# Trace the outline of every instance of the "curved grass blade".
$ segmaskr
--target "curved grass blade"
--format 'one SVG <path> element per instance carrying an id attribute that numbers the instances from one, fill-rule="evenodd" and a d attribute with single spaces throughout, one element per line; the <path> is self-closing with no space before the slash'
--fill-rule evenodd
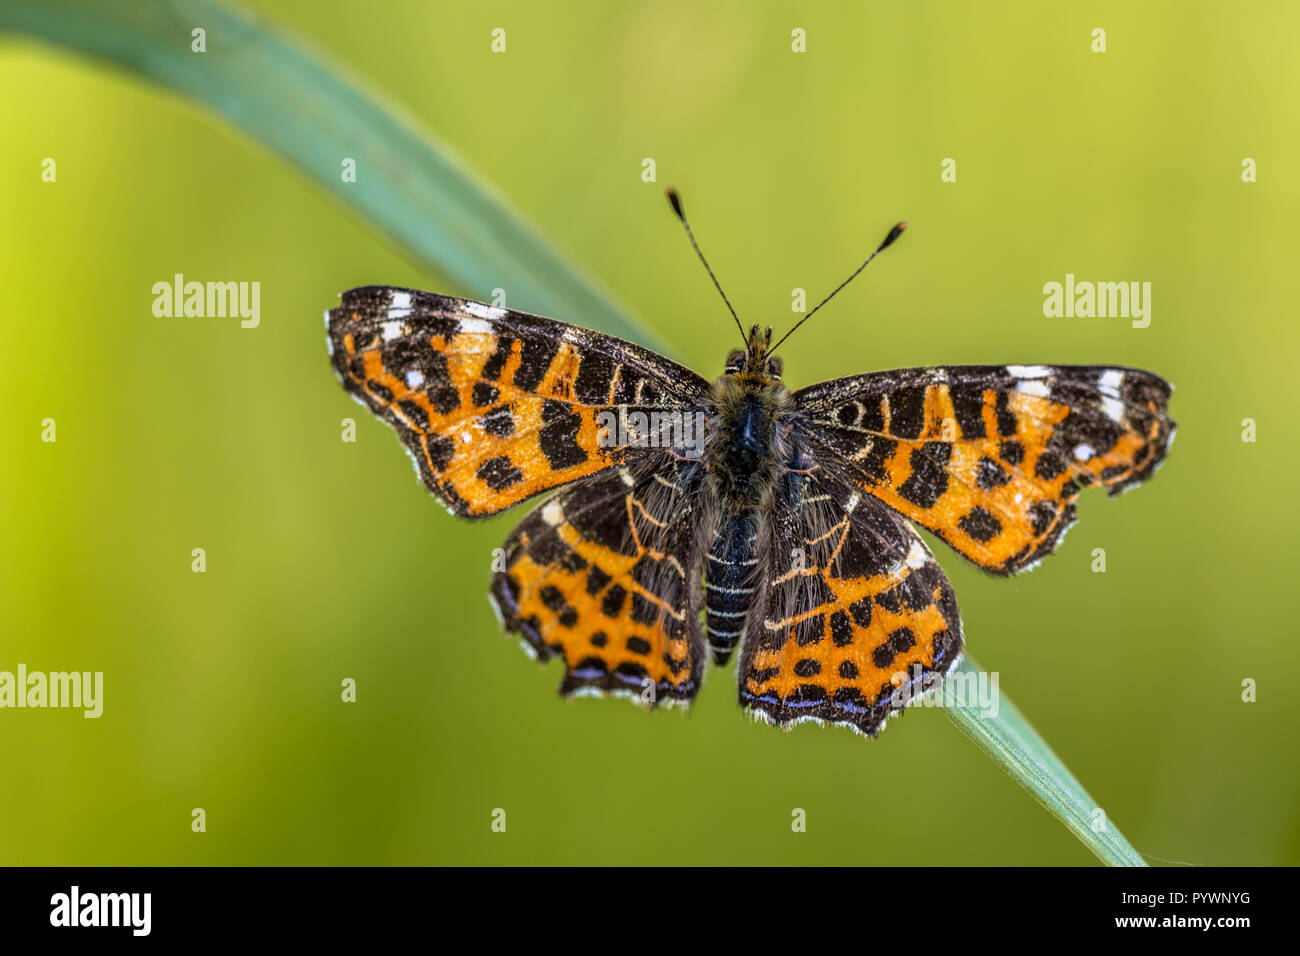
<path id="1" fill-rule="evenodd" d="M 0 6 L 0 29 L 16 31 L 114 62 L 207 104 L 249 135 L 277 151 L 349 205 L 414 258 L 441 271 L 480 297 L 506 275 L 521 306 L 629 338 L 670 354 L 671 350 L 534 230 L 445 146 L 366 92 L 336 68 L 228 6 L 209 0 L 169 0 L 155 4 L 130 0 L 6 0 Z M 1146 864 L 1113 826 L 1096 833 L 1091 825 L 1095 803 L 1004 695 L 998 717 L 982 718 L 977 707 L 944 709 L 957 726 L 1107 864 L 1141 866 Z M 356 183 L 343 184 L 339 175 L 341 157 L 354 157 L 363 173 Z M 191 30 L 204 27 L 209 51 L 201 56 L 190 51 Z M 960 668 L 975 670 L 969 659 Z"/>
<path id="2" fill-rule="evenodd" d="M 531 227 L 457 157 L 452 150 L 334 66 L 231 6 L 207 0 L 6 0 L 0 4 L 0 29 L 18 31 L 114 62 L 206 104 L 249 135 L 281 154 L 350 206 L 415 259 L 451 278 L 473 297 L 483 299 L 508 280 L 512 305 L 630 338 L 658 350 L 665 345 L 582 270 Z M 344 183 L 339 173 L 345 156 L 357 160 L 357 182 Z M 205 30 L 206 53 L 191 52 L 191 30 Z"/>
<path id="3" fill-rule="evenodd" d="M 1060 820 L 1104 863 L 1114 866 L 1147 866 L 1146 862 L 1106 817 L 1096 818 L 1097 804 L 1007 697 L 1002 694 L 996 716 L 985 717 L 979 705 L 947 706 L 943 708 L 953 723 L 1040 803 Z M 968 655 L 955 670 L 961 674 L 973 677 L 981 670 Z"/>

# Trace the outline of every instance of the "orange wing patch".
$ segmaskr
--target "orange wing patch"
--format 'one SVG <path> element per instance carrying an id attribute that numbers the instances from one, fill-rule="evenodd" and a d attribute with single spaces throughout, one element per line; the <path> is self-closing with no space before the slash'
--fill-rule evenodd
<path id="1" fill-rule="evenodd" d="M 1091 367 L 1010 366 L 915 370 L 855 377 L 802 390 L 795 397 L 816 423 L 815 437 L 842 455 L 859 474 L 859 486 L 927 529 L 984 569 L 1002 574 L 1024 569 L 1051 551 L 1075 517 L 1074 501 L 1083 487 L 1101 483 L 1113 496 L 1148 477 L 1163 458 L 1175 427 L 1167 412 L 1168 386 L 1159 378 L 1138 370 Z"/>
<path id="2" fill-rule="evenodd" d="M 344 295 L 342 306 L 328 314 L 332 359 L 345 388 L 396 429 L 425 484 L 461 517 L 482 517 L 496 513 L 544 491 L 623 463 L 631 450 L 613 443 L 599 416 L 602 411 L 680 408 L 708 388 L 699 376 L 630 343 L 541 318 L 453 298 L 383 287 L 354 290 Z"/>
<path id="3" fill-rule="evenodd" d="M 807 720 L 842 724 L 875 737 L 890 716 L 931 689 L 957 663 L 962 645 L 962 631 L 954 594 L 942 570 L 917 534 L 877 503 L 851 495 L 846 510 L 826 506 L 804 507 L 804 516 L 785 522 L 790 537 L 778 540 L 772 556 L 794 555 L 790 566 L 770 569 L 764 613 L 749 626 L 740 664 L 740 704 L 769 722 L 784 726 Z"/>
<path id="4" fill-rule="evenodd" d="M 613 693 L 631 697 L 647 706 L 688 704 L 699 688 L 704 658 L 698 623 L 700 567 L 691 563 L 692 503 L 684 488 L 654 477 L 638 480 L 623 468 L 554 497 L 527 517 L 506 544 L 506 569 L 495 575 L 491 594 L 506 629 L 521 634 L 527 647 L 543 662 L 559 655 L 565 661 L 565 676 L 559 691 L 564 695 Z"/>

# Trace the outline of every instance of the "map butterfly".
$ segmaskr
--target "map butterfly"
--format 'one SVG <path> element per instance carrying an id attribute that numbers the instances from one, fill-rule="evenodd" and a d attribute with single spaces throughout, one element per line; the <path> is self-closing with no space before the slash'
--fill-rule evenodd
<path id="1" fill-rule="evenodd" d="M 1052 551 L 1075 518 L 1075 499 L 1083 488 L 1099 484 L 1113 496 L 1147 479 L 1162 461 L 1173 435 L 1168 382 L 1144 370 L 1103 366 L 948 366 L 859 374 L 790 391 L 768 329 L 751 328 L 714 382 L 641 346 L 575 325 L 449 296 L 387 286 L 351 289 L 326 316 L 333 364 L 345 389 L 396 430 L 428 489 L 460 518 L 483 518 L 549 493 L 508 538 L 489 593 L 505 628 L 540 660 L 563 659 L 562 695 L 619 693 L 650 705 L 689 705 L 702 684 L 707 655 L 719 666 L 738 654 L 739 704 L 753 715 L 782 727 L 807 720 L 844 725 L 874 738 L 889 718 L 955 666 L 963 649 L 962 629 L 953 589 L 914 525 L 927 529 L 976 566 L 1002 576 L 1025 570 Z M 855 273 L 799 321 L 803 323 L 903 232 L 901 222 Z M 699 254 L 676 193 L 668 197 Z"/>

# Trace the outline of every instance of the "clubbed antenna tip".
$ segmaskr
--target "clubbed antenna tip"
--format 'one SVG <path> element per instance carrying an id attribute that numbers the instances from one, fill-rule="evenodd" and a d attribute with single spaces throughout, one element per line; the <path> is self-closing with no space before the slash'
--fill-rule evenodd
<path id="1" fill-rule="evenodd" d="M 666 194 L 671 207 L 680 221 L 685 219 L 684 214 L 679 195 L 673 187 L 669 186 L 666 190 Z"/>
<path id="2" fill-rule="evenodd" d="M 878 248 L 877 252 L 882 251 L 890 245 L 906 230 L 908 226 L 907 222 L 903 221 L 898 223 L 894 226 Z"/>

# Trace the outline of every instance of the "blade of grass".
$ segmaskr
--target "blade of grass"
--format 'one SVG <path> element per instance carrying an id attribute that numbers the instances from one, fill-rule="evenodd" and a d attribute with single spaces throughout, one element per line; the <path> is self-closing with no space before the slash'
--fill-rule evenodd
<path id="1" fill-rule="evenodd" d="M 1028 722 L 1007 696 L 1000 695 L 996 716 L 985 716 L 979 704 L 943 707 L 952 722 L 1041 804 L 1052 813 L 1105 863 L 1116 866 L 1147 866 L 1146 862 L 1106 817 L 1096 817 L 1097 804 Z M 981 668 L 967 655 L 955 670 L 964 677 L 977 676 Z"/>
<path id="2" fill-rule="evenodd" d="M 317 53 L 310 53 L 233 7 L 210 0 L 6 0 L 0 4 L 0 28 L 21 32 L 114 62 L 208 105 L 249 135 L 278 152 L 359 213 L 416 260 L 450 277 L 473 297 L 487 299 L 492 288 L 509 284 L 511 305 L 607 331 L 660 350 L 664 345 L 648 327 L 632 318 L 612 295 L 532 228 L 456 156 L 455 152 Z M 342 182 L 341 163 L 346 156 L 357 161 L 357 182 Z M 191 30 L 205 30 L 206 53 L 191 52 Z"/>
<path id="3" fill-rule="evenodd" d="M 8 0 L 0 6 L 0 26 L 114 62 L 204 103 L 305 171 L 416 259 L 438 269 L 480 296 L 508 275 L 513 298 L 533 311 L 559 316 L 669 352 L 658 338 L 541 236 L 439 142 L 335 68 L 229 6 L 208 0 L 170 0 L 164 3 L 141 3 L 136 0 Z M 997 717 L 982 717 L 978 707 L 945 707 L 945 711 L 963 732 L 1108 865 L 1144 866 L 1144 860 L 1109 823 L 1099 832 L 1093 828 L 1094 801 L 1004 695 Z M 353 157 L 362 173 L 355 184 L 340 181 L 342 157 Z M 204 28 L 209 52 L 191 53 L 191 30 Z M 969 659 L 960 666 L 968 673 L 976 669 Z"/>

